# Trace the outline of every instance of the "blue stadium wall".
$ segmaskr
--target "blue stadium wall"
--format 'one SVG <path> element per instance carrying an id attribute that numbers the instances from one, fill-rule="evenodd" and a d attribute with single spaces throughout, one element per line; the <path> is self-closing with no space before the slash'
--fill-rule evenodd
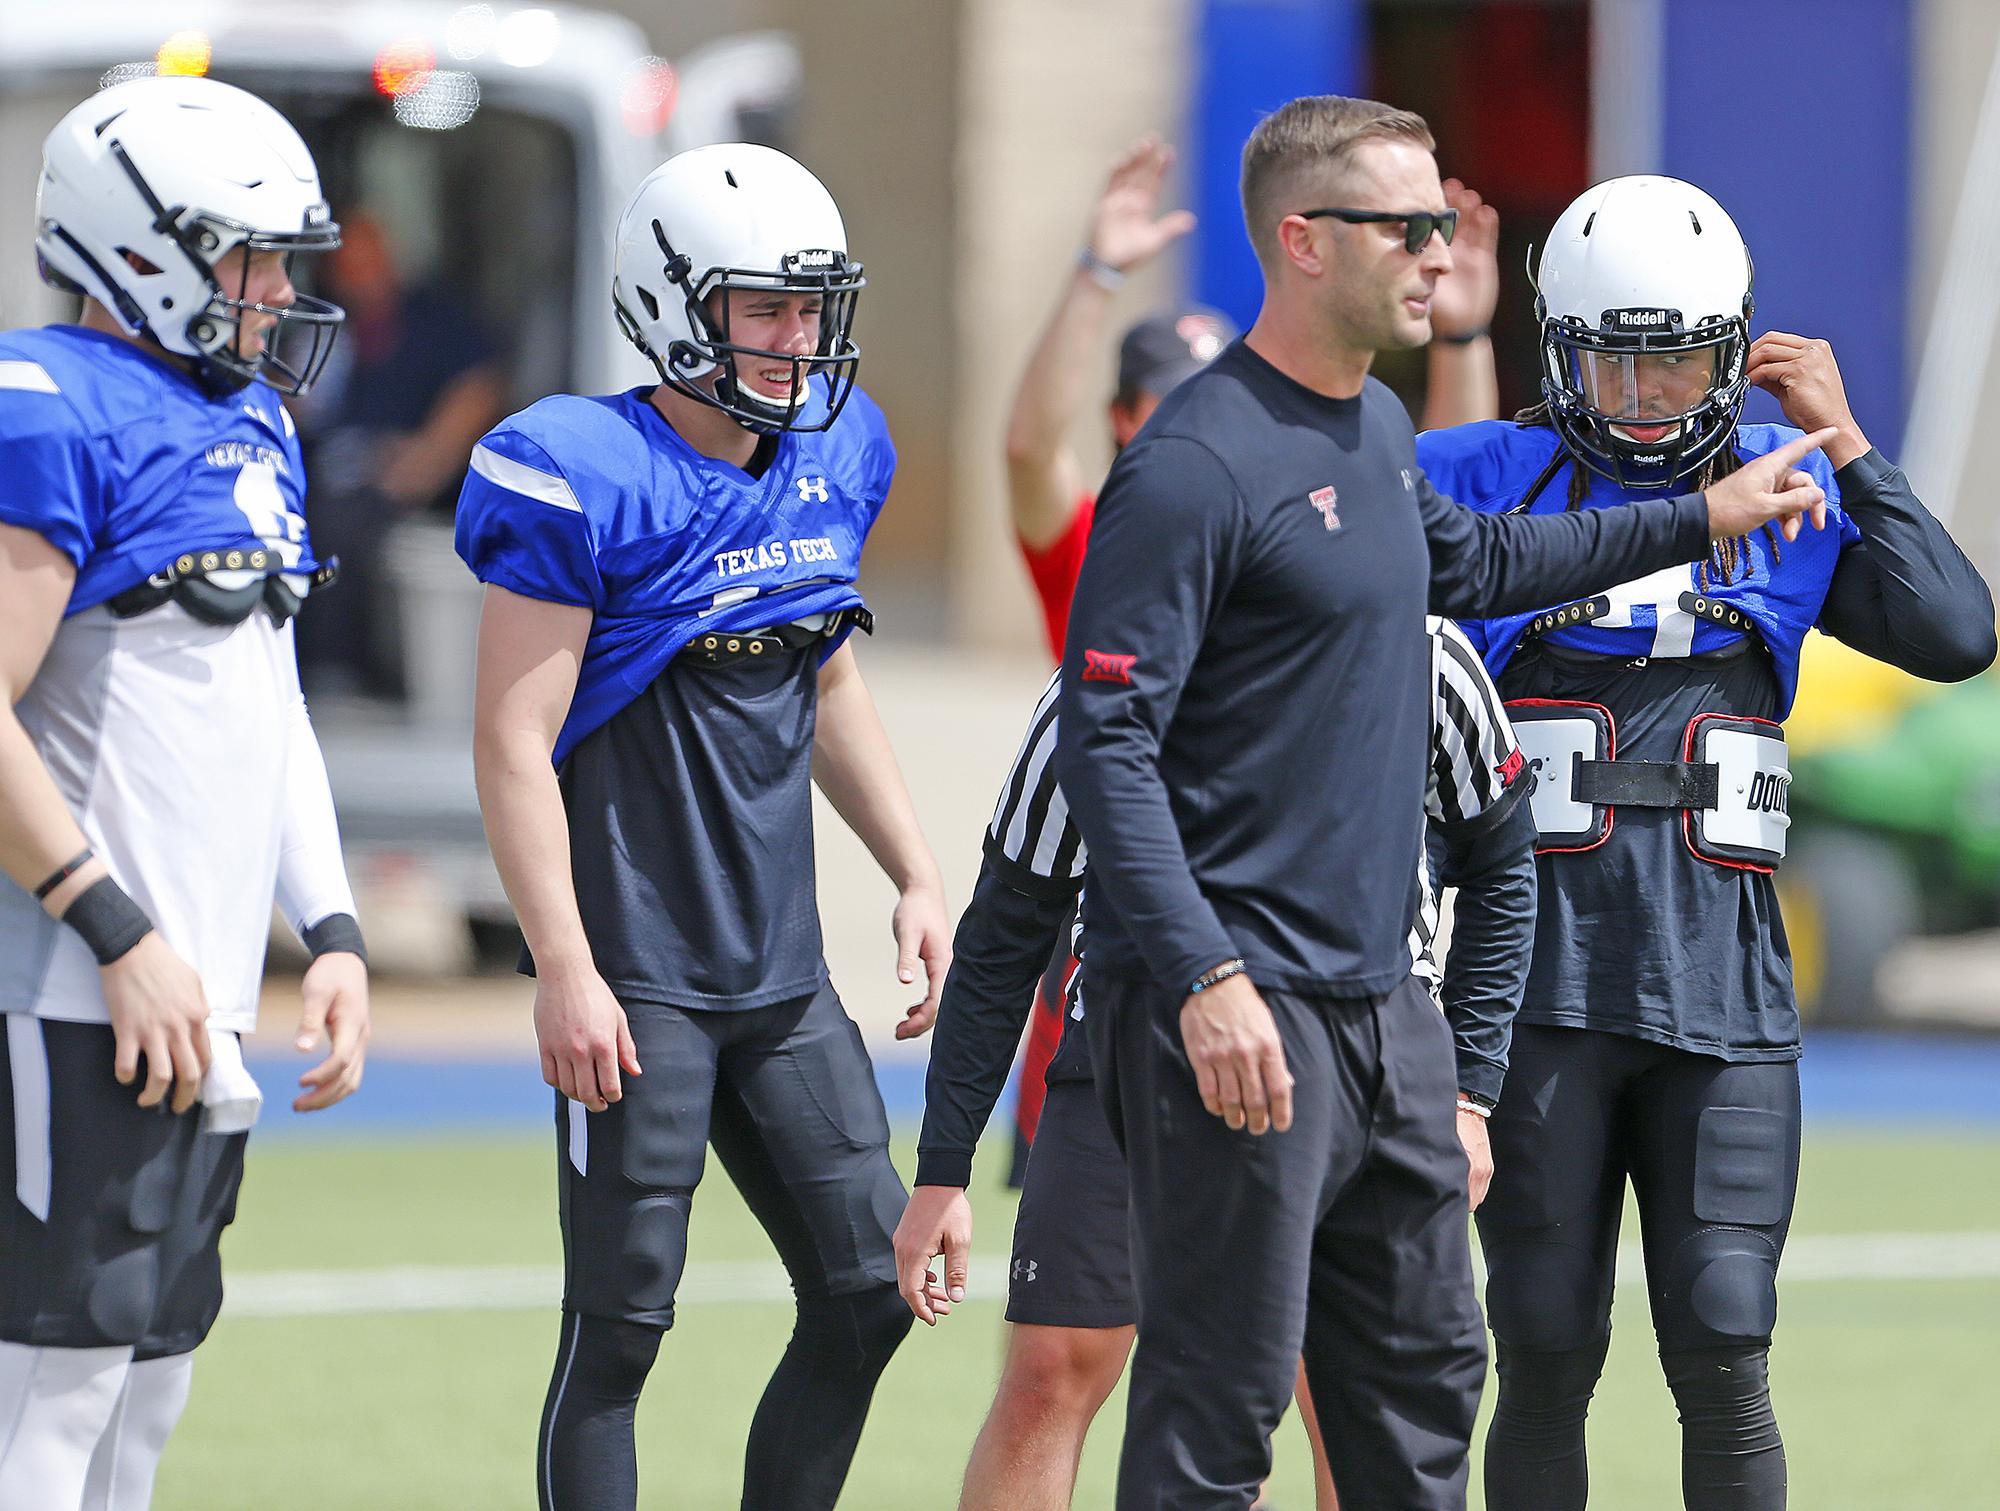
<path id="1" fill-rule="evenodd" d="M 1913 0 L 1658 0 L 1660 118 L 1658 170 L 1701 184 L 1732 211 L 1753 250 L 1757 272 L 1756 330 L 1785 329 L 1828 338 L 1834 346 L 1854 409 L 1873 439 L 1893 456 L 1902 434 L 1907 399 L 1906 340 L 1910 256 Z M 1241 227 L 1235 180 L 1241 144 L 1259 116 L 1297 94 L 1356 92 L 1367 80 L 1368 6 L 1361 0 L 1198 0 L 1194 13 L 1196 69 L 1188 128 L 1192 198 L 1201 219 L 1190 262 L 1194 293 L 1247 325 L 1257 307 L 1260 280 Z M 1756 393 L 1749 417 L 1777 419 L 1776 402 Z M 1509 293 L 1523 292 L 1509 269 Z"/>

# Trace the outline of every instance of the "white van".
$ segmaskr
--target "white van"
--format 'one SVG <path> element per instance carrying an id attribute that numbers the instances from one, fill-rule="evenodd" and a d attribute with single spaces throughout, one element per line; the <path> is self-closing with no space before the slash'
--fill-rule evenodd
<path id="1" fill-rule="evenodd" d="M 510 410 L 553 391 L 611 392 L 651 380 L 652 371 L 616 330 L 609 297 L 614 219 L 633 186 L 670 152 L 716 139 L 771 139 L 797 83 L 797 55 L 788 37 L 766 33 L 728 39 L 670 67 L 629 20 L 571 7 L 385 0 L 50 0 L 0 4 L 0 329 L 74 318 L 75 301 L 39 281 L 31 239 L 41 141 L 69 108 L 103 85 L 151 72 L 204 73 L 259 93 L 292 120 L 312 148 L 337 220 L 377 222 L 393 244 L 402 281 L 439 285 L 490 336 Z M 487 855 L 471 783 L 469 718 L 478 587 L 451 551 L 449 520 L 435 516 L 395 526 L 392 600 L 406 697 L 398 704 L 316 698 L 315 708 L 356 881 L 421 875 L 427 892 L 478 925 L 509 926 L 512 918 Z M 330 484 L 331 462 L 312 461 L 313 489 Z M 302 435 L 312 436 L 311 395 L 299 408 Z"/>

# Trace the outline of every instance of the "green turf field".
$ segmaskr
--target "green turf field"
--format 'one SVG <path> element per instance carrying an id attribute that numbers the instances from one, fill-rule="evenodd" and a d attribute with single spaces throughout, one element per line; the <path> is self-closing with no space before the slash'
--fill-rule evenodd
<path id="1" fill-rule="evenodd" d="M 541 1140 L 508 1138 L 254 1147 L 239 1219 L 224 1248 L 236 1300 L 268 1315 L 225 1315 L 199 1357 L 193 1401 L 165 1460 L 155 1505 L 162 1511 L 494 1511 L 533 1507 L 532 1444 L 556 1329 L 555 1309 L 523 1303 L 557 1261 L 549 1153 Z M 1772 1371 L 1791 1459 L 1792 1505 L 1804 1511 L 1929 1511 L 2000 1503 L 1993 1423 L 2000 1338 L 2000 1279 L 1910 1279 L 1910 1268 L 1949 1269 L 1953 1256 L 1977 1250 L 1969 1267 L 1990 1278 L 2000 1233 L 1999 1144 L 1990 1132 L 1964 1136 L 1824 1132 L 1808 1139 L 1793 1255 L 1829 1277 L 1788 1281 Z M 762 1235 L 719 1176 L 697 1197 L 689 1299 L 661 1356 L 640 1415 L 642 1498 L 646 1507 L 733 1508 L 742 1439 L 764 1377 L 785 1342 L 790 1315 Z M 857 1511 L 935 1511 L 949 1507 L 997 1370 L 1001 1326 L 997 1296 L 1012 1203 L 990 1183 L 1000 1159 L 989 1155 L 979 1175 L 976 1298 L 933 1333 L 918 1327 L 885 1377 L 842 1505 Z M 1612 1357 L 1591 1423 L 1593 1505 L 1624 1511 L 1678 1508 L 1676 1425 L 1652 1352 L 1642 1293 L 1622 1287 Z M 1109 1507 L 1123 1397 L 1113 1397 L 1086 1453 L 1077 1507 Z M 1282 1511 L 1311 1505 L 1305 1439 L 1290 1419 L 1280 1434 L 1272 1501 Z M 1828 1242 L 1850 1234 L 1901 1234 L 1905 1241 L 1870 1251 Z M 414 1291 L 427 1310 L 326 1312 L 325 1307 L 393 1304 Z M 439 1267 L 456 1273 L 383 1274 L 401 1266 Z M 350 1271 L 300 1280 L 295 1271 Z"/>

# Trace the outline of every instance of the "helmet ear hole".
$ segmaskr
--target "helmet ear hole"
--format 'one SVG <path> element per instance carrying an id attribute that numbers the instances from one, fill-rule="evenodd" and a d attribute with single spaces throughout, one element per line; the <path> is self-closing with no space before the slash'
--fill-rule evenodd
<path id="1" fill-rule="evenodd" d="M 653 294 L 642 286 L 636 289 L 637 295 L 645 309 L 649 320 L 658 321 L 660 314 L 660 304 Z"/>

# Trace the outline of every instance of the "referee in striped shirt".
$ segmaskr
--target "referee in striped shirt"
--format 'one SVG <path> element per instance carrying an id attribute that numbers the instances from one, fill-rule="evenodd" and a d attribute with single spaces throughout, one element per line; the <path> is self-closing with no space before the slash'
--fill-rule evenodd
<path id="1" fill-rule="evenodd" d="M 1017 1218 L 1009 1280 L 1007 1359 L 995 1400 L 967 1471 L 961 1511 L 1068 1506 L 1083 1435 L 1124 1369 L 1138 1315 L 1131 1281 L 1125 1164 L 1093 1085 L 1078 972 L 1068 977 L 1061 1042 L 1049 1067 L 1047 1099 Z M 971 1210 L 965 1196 L 975 1146 L 1002 1089 L 1041 970 L 1065 942 L 1084 878 L 1086 853 L 1051 764 L 1057 736 L 1059 677 L 1040 697 L 987 829 L 980 880 L 960 923 L 932 1049 L 916 1186 L 896 1235 L 900 1289 L 920 1318 L 936 1321 L 925 1288 L 931 1259 L 944 1255 L 946 1286 L 963 1294 L 970 1246 Z M 1470 1204 L 1477 1206 L 1492 1172 L 1483 1116 L 1499 1095 L 1514 1011 L 1527 973 L 1535 904 L 1534 829 L 1523 798 L 1530 783 L 1497 693 L 1473 649 L 1449 621 L 1427 620 L 1433 673 L 1432 740 L 1426 806 L 1431 841 L 1411 937 L 1412 973 L 1425 983 L 1451 1025 L 1463 1105 L 1457 1127 L 1468 1158 Z M 1434 950 L 1439 919 L 1433 872 L 1438 883 L 1459 889 L 1448 971 L 1439 972 Z M 1324 1504 L 1332 1504 L 1316 1431 Z"/>

